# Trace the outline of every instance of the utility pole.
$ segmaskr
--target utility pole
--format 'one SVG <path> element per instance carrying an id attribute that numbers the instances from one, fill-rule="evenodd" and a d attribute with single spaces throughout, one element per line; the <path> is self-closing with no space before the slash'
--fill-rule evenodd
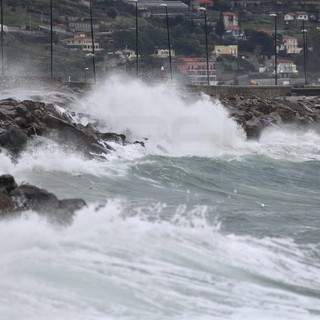
<path id="1" fill-rule="evenodd" d="M 271 17 L 274 17 L 274 49 L 275 63 L 274 67 L 275 77 L 275 85 L 277 85 L 278 75 L 277 77 L 278 69 L 277 71 L 278 66 L 277 55 L 277 14 L 275 13 L 270 14 Z"/>
<path id="2" fill-rule="evenodd" d="M 0 3 L 1 9 L 1 65 L 2 77 L 4 74 L 4 40 L 3 42 L 4 37 L 4 33 L 3 22 L 4 24 L 3 15 L 3 0 L 0 0 L 2 2 Z"/>
<path id="3" fill-rule="evenodd" d="M 51 45 L 50 56 L 50 73 L 51 79 L 53 76 L 53 0 L 50 0 L 50 41 Z"/>
<path id="4" fill-rule="evenodd" d="M 92 4 L 92 0 L 90 0 L 90 15 L 91 31 L 92 49 L 92 57 L 93 71 L 94 81 L 96 84 L 96 75 L 95 58 L 95 53 L 94 38 L 93 21 Z"/>

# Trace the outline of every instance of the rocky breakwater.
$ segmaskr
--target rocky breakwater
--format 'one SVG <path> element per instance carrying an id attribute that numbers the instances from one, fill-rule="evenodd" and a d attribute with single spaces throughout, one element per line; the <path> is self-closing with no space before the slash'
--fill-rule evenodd
<path id="1" fill-rule="evenodd" d="M 320 97 L 285 97 L 270 99 L 264 99 L 256 97 L 246 98 L 239 96 L 225 96 L 220 98 L 221 103 L 228 109 L 230 115 L 246 132 L 247 138 L 252 139 L 258 139 L 263 129 L 270 126 L 275 126 L 277 127 L 287 125 L 302 129 L 311 128 L 318 130 L 320 129 Z"/>
<path id="2" fill-rule="evenodd" d="M 110 142 L 122 145 L 128 144 L 125 135 L 107 132 L 101 132 L 95 129 L 94 125 L 90 123 L 85 126 L 74 121 L 75 114 L 64 112 L 59 108 L 51 104 L 29 100 L 21 101 L 10 99 L 0 100 L 0 152 L 4 152 L 11 156 L 12 161 L 19 161 L 20 154 L 32 143 L 36 146 L 42 143 L 54 143 L 69 150 L 77 152 L 88 158 L 97 157 L 105 160 L 104 155 L 114 150 Z M 13 216 L 22 211 L 29 209 L 41 213 L 50 213 L 50 217 L 57 221 L 69 221 L 75 211 L 85 205 L 84 201 L 80 199 L 76 199 L 58 200 L 56 196 L 46 191 L 35 186 L 25 184 L 18 187 L 13 177 L 0 170 L 0 212 L 1 216 Z M 142 142 L 134 142 L 142 144 Z"/>

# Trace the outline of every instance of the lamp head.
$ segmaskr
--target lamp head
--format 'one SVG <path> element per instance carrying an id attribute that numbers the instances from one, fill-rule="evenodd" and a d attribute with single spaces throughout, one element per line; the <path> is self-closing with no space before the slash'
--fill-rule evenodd
<path id="1" fill-rule="evenodd" d="M 272 13 L 268 16 L 273 17 L 277 17 L 277 14 L 276 13 Z"/>
<path id="2" fill-rule="evenodd" d="M 197 10 L 202 11 L 206 11 L 207 9 L 203 7 L 201 7 Z"/>
<path id="3" fill-rule="evenodd" d="M 160 3 L 160 7 L 167 7 L 167 4 L 162 3 L 161 5 Z"/>

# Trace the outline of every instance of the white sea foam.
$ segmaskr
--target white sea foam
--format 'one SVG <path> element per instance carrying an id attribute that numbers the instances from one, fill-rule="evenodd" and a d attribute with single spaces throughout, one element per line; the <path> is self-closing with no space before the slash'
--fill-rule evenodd
<path id="1" fill-rule="evenodd" d="M 320 135 L 314 131 L 301 131 L 285 128 L 269 128 L 264 130 L 258 142 L 246 140 L 244 131 L 229 117 L 227 112 L 219 102 L 203 95 L 189 99 L 182 98 L 180 89 L 171 83 L 164 83 L 151 85 L 135 79 L 112 76 L 80 99 L 76 99 L 73 95 L 59 94 L 57 92 L 23 91 L 16 90 L 12 93 L 16 98 L 29 99 L 33 96 L 37 96 L 47 102 L 57 102 L 56 108 L 61 112 L 65 111 L 59 104 L 59 98 L 62 103 L 75 101 L 71 107 L 76 113 L 83 112 L 88 116 L 74 116 L 74 120 L 85 125 L 91 121 L 98 122 L 99 129 L 106 132 L 114 132 L 126 134 L 129 141 L 141 140 L 146 144 L 146 151 L 132 146 L 123 147 L 115 145 L 116 152 L 108 155 L 108 159 L 124 158 L 128 160 L 143 156 L 147 153 L 160 154 L 171 156 L 185 156 L 183 155 L 216 157 L 227 155 L 240 157 L 251 154 L 262 154 L 278 159 L 301 161 L 316 159 L 320 160 Z"/>
<path id="2" fill-rule="evenodd" d="M 263 131 L 262 135 L 258 143 L 252 144 L 258 153 L 268 155 L 277 159 L 283 159 L 297 161 L 316 160 L 320 160 L 320 134 L 312 129 L 304 131 L 301 130 L 283 127 L 284 128 L 269 128 Z"/>
<path id="3" fill-rule="evenodd" d="M 46 319 L 197 319 L 255 319 L 260 315 L 265 319 L 316 319 L 308 311 L 320 312 L 319 295 L 319 279 L 315 277 L 319 266 L 305 262 L 311 258 L 290 240 L 257 239 L 247 236 L 224 235 L 217 227 L 205 223 L 192 223 L 193 219 L 197 220 L 205 214 L 205 207 L 195 208 L 187 212 L 189 224 L 177 222 L 174 214 L 172 220 L 151 222 L 138 216 L 131 216 L 125 203 L 110 200 L 105 207 L 96 210 L 93 205 L 78 212 L 71 226 L 57 229 L 30 212 L 27 217 L 0 223 L 0 282 L 0 314 L 3 319 L 22 319 L 42 320 L 44 315 Z"/>
<path id="4" fill-rule="evenodd" d="M 150 85 L 134 79 L 123 79 L 119 77 L 113 77 L 106 80 L 104 84 L 91 92 L 88 96 L 76 102 L 75 109 L 89 113 L 92 117 L 100 120 L 102 130 L 126 133 L 129 139 L 144 141 L 149 153 L 163 154 L 171 156 L 182 156 L 187 155 L 216 157 L 226 155 L 242 156 L 252 154 L 263 154 L 271 157 L 297 161 L 301 160 L 320 159 L 320 135 L 313 131 L 301 131 L 285 128 L 269 128 L 263 131 L 261 137 L 258 142 L 246 140 L 244 131 L 231 119 L 221 103 L 205 95 L 190 100 L 182 98 L 178 88 L 169 83 Z"/>
<path id="5" fill-rule="evenodd" d="M 203 95 L 195 101 L 189 102 L 182 98 L 177 88 L 168 84 L 148 85 L 138 80 L 115 78 L 110 79 L 76 104 L 75 108 L 89 113 L 102 122 L 105 130 L 123 133 L 127 134 L 129 139 L 136 140 L 141 140 L 145 142 L 148 150 L 154 153 L 167 153 L 171 155 L 198 155 L 215 156 L 226 153 L 245 141 L 243 130 L 239 129 L 235 122 L 228 118 L 227 113 L 218 101 L 213 101 L 207 96 Z"/>

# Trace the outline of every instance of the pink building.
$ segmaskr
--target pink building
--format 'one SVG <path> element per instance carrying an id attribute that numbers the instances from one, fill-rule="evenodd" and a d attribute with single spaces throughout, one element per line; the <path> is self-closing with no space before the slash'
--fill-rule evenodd
<path id="1" fill-rule="evenodd" d="M 195 85 L 207 85 L 208 80 L 207 75 L 207 62 L 206 58 L 179 58 L 174 61 L 175 67 L 179 70 L 181 74 L 187 75 L 191 83 Z M 216 73 L 215 66 L 213 61 L 209 61 L 209 83 L 213 85 L 216 81 Z"/>

